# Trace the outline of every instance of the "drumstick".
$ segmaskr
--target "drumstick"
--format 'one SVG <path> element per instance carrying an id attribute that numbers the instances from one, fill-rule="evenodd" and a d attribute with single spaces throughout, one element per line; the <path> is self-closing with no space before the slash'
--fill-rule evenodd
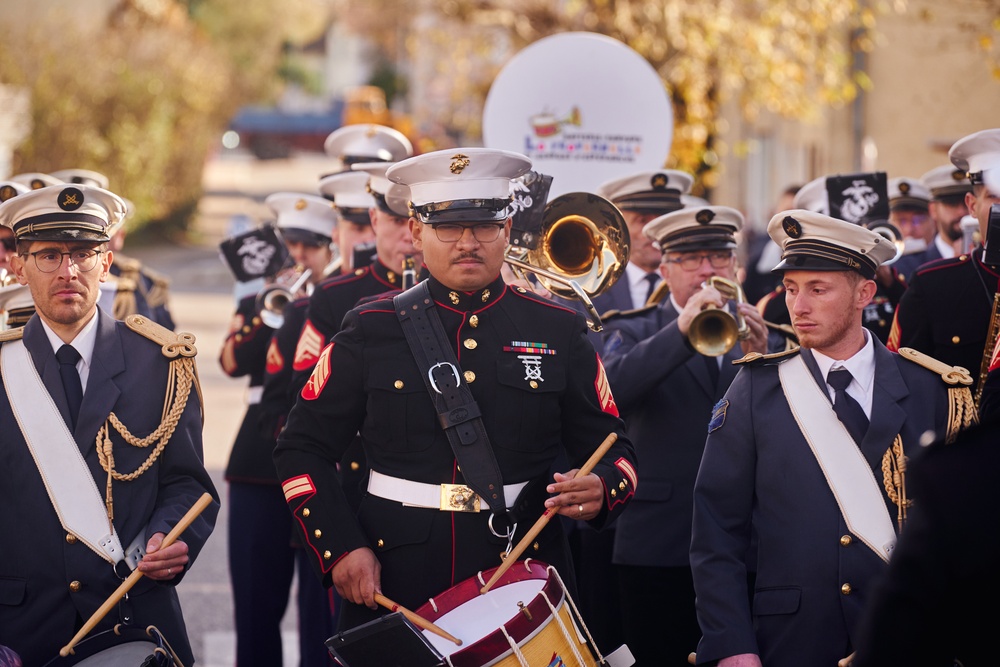
<path id="1" fill-rule="evenodd" d="M 60 649 L 60 656 L 65 657 L 73 653 L 73 647 L 97 625 L 138 581 L 144 574 L 137 568 L 124 580 L 117 589 L 88 620 L 67 645 Z M 213 500 L 212 496 L 206 491 L 164 538 L 160 545 L 161 549 L 170 546 L 190 525 Z"/>
<path id="2" fill-rule="evenodd" d="M 506 557 L 487 583 L 481 590 L 481 594 L 485 594 L 496 582 L 513 564 L 558 511 L 559 507 L 548 507 L 542 514 L 536 522 L 515 547 Z M 588 475 L 617 439 L 617 433 L 611 432 L 580 469 L 573 478 Z"/>
<path id="3" fill-rule="evenodd" d="M 415 625 L 433 633 L 454 643 L 459 646 L 462 646 L 462 641 L 447 632 L 435 624 L 420 616 L 408 609 L 399 605 L 381 594 L 375 593 L 374 600 L 380 605 L 393 612 L 398 611 L 402 613 L 405 618 Z"/>

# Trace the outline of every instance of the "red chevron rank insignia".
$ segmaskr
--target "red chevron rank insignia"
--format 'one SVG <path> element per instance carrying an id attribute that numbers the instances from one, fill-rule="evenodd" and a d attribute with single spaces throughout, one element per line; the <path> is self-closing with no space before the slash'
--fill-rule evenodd
<path id="1" fill-rule="evenodd" d="M 281 353 L 276 339 L 272 338 L 269 344 L 266 357 L 266 363 L 265 370 L 267 374 L 273 375 L 278 373 L 283 369 L 284 363 L 284 359 Z"/>
<path id="2" fill-rule="evenodd" d="M 598 372 L 595 382 L 595 388 L 600 401 L 602 410 L 617 417 L 620 415 L 608 381 L 605 370 L 599 357 L 597 358 Z"/>
<path id="3" fill-rule="evenodd" d="M 311 369 L 316 362 L 324 343 L 323 337 L 315 327 L 310 320 L 307 320 L 300 335 L 297 345 L 293 362 L 293 370 L 300 371 Z"/>
<path id="4" fill-rule="evenodd" d="M 321 394 L 330 375 L 330 355 L 333 347 L 333 343 L 329 343 L 322 351 L 309 379 L 303 388 L 301 394 L 302 398 L 306 400 L 315 400 Z"/>

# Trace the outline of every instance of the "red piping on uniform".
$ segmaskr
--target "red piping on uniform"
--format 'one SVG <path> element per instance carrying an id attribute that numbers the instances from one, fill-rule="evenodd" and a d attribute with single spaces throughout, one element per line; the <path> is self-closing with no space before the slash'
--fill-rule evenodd
<path id="1" fill-rule="evenodd" d="M 522 293 L 515 290 L 513 294 L 522 298 L 526 298 L 532 302 L 573 313 L 578 313 L 575 310 L 552 302 L 543 298 L 532 292 L 526 291 Z"/>
<path id="2" fill-rule="evenodd" d="M 353 282 L 362 278 L 370 271 L 370 267 L 364 267 L 361 274 L 353 273 L 348 276 L 338 276 L 343 279 L 337 279 L 321 282 L 321 287 L 324 291 L 329 288 L 334 286 Z"/>
<path id="3" fill-rule="evenodd" d="M 393 310 L 369 309 L 371 310 L 366 310 L 358 311 L 361 315 L 373 313 L 395 313 L 395 311 Z"/>

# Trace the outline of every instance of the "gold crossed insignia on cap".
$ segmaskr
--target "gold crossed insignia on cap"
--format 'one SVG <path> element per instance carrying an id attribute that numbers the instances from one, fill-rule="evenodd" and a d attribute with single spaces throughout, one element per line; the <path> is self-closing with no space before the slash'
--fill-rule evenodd
<path id="1" fill-rule="evenodd" d="M 790 216 L 786 216 L 782 222 L 782 226 L 787 235 L 795 240 L 800 237 L 802 233 L 802 229 L 800 223 L 794 218 Z"/>
<path id="2" fill-rule="evenodd" d="M 960 170 L 956 170 L 951 173 L 953 180 L 958 181 L 966 179 L 968 175 L 968 172 Z"/>
<path id="3" fill-rule="evenodd" d="M 903 181 L 899 185 L 899 190 L 901 194 L 907 194 L 910 190 L 910 186 L 908 182 Z"/>
<path id="4" fill-rule="evenodd" d="M 455 174 L 459 174 L 470 164 L 470 160 L 465 154 L 457 154 L 451 157 L 452 161 L 450 167 L 450 171 Z"/>
<path id="5" fill-rule="evenodd" d="M 68 211 L 75 210 L 83 205 L 83 194 L 75 188 L 66 188 L 60 192 L 60 198 L 58 203 L 61 209 Z"/>
<path id="6" fill-rule="evenodd" d="M 669 180 L 666 174 L 660 173 L 656 173 L 651 179 L 651 185 L 654 189 L 658 190 L 665 189 Z"/>
<path id="7" fill-rule="evenodd" d="M 714 212 L 708 209 L 701 209 L 696 215 L 696 221 L 700 224 L 705 225 L 711 223 L 715 216 Z"/>
<path id="8" fill-rule="evenodd" d="M 4 185 L 0 190 L 0 201 L 6 201 L 12 198 L 18 194 L 16 189 L 12 186 L 8 185 Z"/>
<path id="9" fill-rule="evenodd" d="M 307 202 L 303 199 L 298 199 L 295 204 L 294 206 L 296 210 L 302 210 L 306 208 L 307 206 Z"/>

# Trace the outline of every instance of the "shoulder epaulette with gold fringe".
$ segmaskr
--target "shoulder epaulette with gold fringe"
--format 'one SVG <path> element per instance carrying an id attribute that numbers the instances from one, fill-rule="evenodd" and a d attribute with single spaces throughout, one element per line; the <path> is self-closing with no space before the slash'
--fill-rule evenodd
<path id="1" fill-rule="evenodd" d="M 904 347 L 897 350 L 900 356 L 938 374 L 948 386 L 949 413 L 944 442 L 949 443 L 954 441 L 960 431 L 978 423 L 978 413 L 970 387 L 974 382 L 968 370 L 962 367 L 949 365 L 912 348 Z"/>
<path id="2" fill-rule="evenodd" d="M 658 307 L 658 304 L 651 304 L 638 308 L 626 310 L 612 309 L 600 315 L 602 322 L 606 322 L 613 319 L 627 318 L 646 313 Z"/>
<path id="3" fill-rule="evenodd" d="M 16 328 L 0 331 L 0 342 L 18 340 L 22 338 L 24 332 L 23 327 L 18 327 Z"/>
<path id="4" fill-rule="evenodd" d="M 767 363 L 768 361 L 781 360 L 793 356 L 801 351 L 801 348 L 795 346 L 795 348 L 768 354 L 762 354 L 758 352 L 750 352 L 740 359 L 732 361 L 734 365 L 752 364 L 751 365 Z"/>
<path id="5" fill-rule="evenodd" d="M 178 356 L 187 357 L 194 357 L 197 353 L 194 334 L 182 332 L 175 332 L 142 315 L 131 315 L 124 320 L 129 328 L 161 346 L 165 357 L 174 358 Z"/>

